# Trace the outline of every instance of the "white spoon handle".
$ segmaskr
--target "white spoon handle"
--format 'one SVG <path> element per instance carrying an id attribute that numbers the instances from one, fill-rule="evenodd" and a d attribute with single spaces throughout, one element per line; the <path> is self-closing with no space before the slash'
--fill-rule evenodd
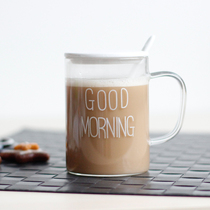
<path id="1" fill-rule="evenodd" d="M 153 36 L 150 36 L 148 40 L 146 42 L 143 48 L 142 47 L 142 51 L 144 51 L 148 52 L 151 47 L 153 44 L 155 39 L 155 35 L 151 35 Z"/>

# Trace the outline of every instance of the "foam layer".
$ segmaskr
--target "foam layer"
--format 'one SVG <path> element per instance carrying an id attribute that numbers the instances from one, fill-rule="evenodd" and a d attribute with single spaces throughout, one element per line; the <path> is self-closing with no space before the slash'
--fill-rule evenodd
<path id="1" fill-rule="evenodd" d="M 143 76 L 145 77 L 131 78 L 111 79 L 83 79 L 67 78 L 66 81 L 66 85 L 69 86 L 75 86 L 92 87 L 119 87 L 132 86 L 136 86 L 147 85 L 149 81 L 149 77 L 147 76 Z"/>

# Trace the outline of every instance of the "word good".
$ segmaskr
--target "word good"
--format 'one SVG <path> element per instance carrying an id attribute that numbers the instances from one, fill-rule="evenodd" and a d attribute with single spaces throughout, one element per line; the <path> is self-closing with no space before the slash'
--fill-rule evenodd
<path id="1" fill-rule="evenodd" d="M 95 102 L 97 107 L 100 111 L 104 111 L 108 108 L 113 111 L 117 109 L 119 107 L 123 109 L 124 109 L 128 106 L 128 102 L 129 98 L 127 89 L 125 88 L 121 88 L 120 93 L 120 94 L 114 89 L 110 90 L 108 93 L 104 90 L 99 90 L 97 93 L 97 95 L 96 100 L 89 98 L 88 97 L 88 92 L 90 96 L 91 95 L 95 94 L 92 88 L 87 88 L 85 91 L 85 105 L 88 110 L 94 110 L 94 106 Z M 120 98 L 120 101 L 118 101 L 118 94 Z M 111 97 L 113 97 L 113 101 L 112 103 Z M 124 103 L 122 102 L 125 101 Z M 101 102 L 102 100 L 102 104 Z"/>

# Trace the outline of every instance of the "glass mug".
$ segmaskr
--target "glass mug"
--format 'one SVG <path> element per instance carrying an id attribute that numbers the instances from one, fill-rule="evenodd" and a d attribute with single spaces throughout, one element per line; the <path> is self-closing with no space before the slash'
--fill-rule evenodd
<path id="1" fill-rule="evenodd" d="M 92 176 L 122 176 L 138 174 L 146 172 L 149 168 L 149 146 L 163 143 L 173 138 L 180 131 L 182 124 L 184 115 L 186 99 L 186 87 L 184 81 L 176 74 L 172 72 L 161 72 L 149 73 L 148 64 L 148 54 L 143 51 L 138 53 L 122 54 L 83 54 L 69 53 L 65 54 L 66 60 L 66 110 L 67 114 L 66 121 L 66 163 L 68 172 L 75 175 Z M 178 81 L 182 91 L 181 108 L 176 126 L 169 134 L 156 138 L 149 139 L 149 115 L 148 88 L 150 79 L 154 79 L 159 77 L 172 77 Z"/>

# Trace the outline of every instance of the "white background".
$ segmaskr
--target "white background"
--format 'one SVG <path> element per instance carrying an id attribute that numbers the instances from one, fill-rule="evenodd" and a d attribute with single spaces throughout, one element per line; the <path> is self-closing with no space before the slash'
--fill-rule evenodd
<path id="1" fill-rule="evenodd" d="M 23 121 L 23 126 L 28 126 L 27 118 L 39 119 L 44 124 L 41 119 L 50 118 L 60 123 L 60 128 L 64 128 L 65 114 L 64 57 L 64 52 L 105 51 L 139 51 L 149 36 L 155 33 L 156 39 L 150 53 L 150 72 L 161 71 L 173 71 L 179 74 L 186 82 L 188 93 L 186 117 L 184 127 L 186 131 L 195 130 L 205 116 L 206 126 L 210 128 L 209 118 L 210 114 L 210 81 L 210 1 L 206 0 L 112 0 L 11 0 L 0 0 L 0 118 L 3 119 L 1 126 L 5 123 L 12 125 L 14 119 Z M 165 127 L 172 128 L 175 123 L 179 105 L 180 95 L 178 84 L 170 79 L 159 79 L 150 82 L 150 100 L 151 128 L 157 129 Z M 196 115 L 198 120 L 194 120 Z"/>

